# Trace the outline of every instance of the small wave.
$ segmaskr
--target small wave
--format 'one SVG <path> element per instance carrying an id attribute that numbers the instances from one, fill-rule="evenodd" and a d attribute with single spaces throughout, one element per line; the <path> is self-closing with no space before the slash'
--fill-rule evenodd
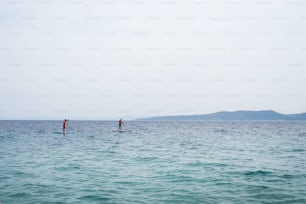
<path id="1" fill-rule="evenodd" d="M 244 173 L 244 175 L 248 176 L 252 176 L 261 175 L 259 176 L 263 175 L 261 176 L 272 174 L 272 172 L 260 170 L 256 170 L 258 171 L 249 171 Z"/>
<path id="2" fill-rule="evenodd" d="M 275 194 L 277 193 L 258 193 L 254 195 L 254 199 L 255 198 L 259 200 L 263 200 L 265 201 L 269 200 L 271 204 L 272 203 L 276 203 L 274 202 L 283 203 L 291 203 L 287 201 L 294 199 L 293 198 L 293 196 L 289 194 L 285 193 L 278 192 L 280 193 Z"/>
<path id="3" fill-rule="evenodd" d="M 226 130 L 224 129 L 217 129 L 219 130 L 214 130 L 214 132 L 226 132 Z"/>
<path id="4" fill-rule="evenodd" d="M 65 133 L 61 132 L 52 132 L 52 134 L 59 134 L 63 135 Z"/>
<path id="5" fill-rule="evenodd" d="M 290 179 L 298 177 L 297 175 L 287 174 L 285 174 L 279 177 L 286 179 Z"/>
<path id="6" fill-rule="evenodd" d="M 227 167 L 228 165 L 224 163 L 206 163 L 207 166 L 218 167 Z"/>
<path id="7" fill-rule="evenodd" d="M 157 159 L 159 158 L 155 157 L 151 156 L 153 157 L 137 157 L 136 160 L 139 161 L 145 161 L 143 162 L 149 161 L 147 162 L 152 161 Z"/>
<path id="8" fill-rule="evenodd" d="M 11 197 L 16 198 L 21 198 L 26 197 L 31 195 L 29 193 L 21 192 L 17 192 L 19 193 L 15 193 L 11 195 Z"/>
<path id="9" fill-rule="evenodd" d="M 99 195 L 85 195 L 87 196 L 83 196 L 79 198 L 80 200 L 93 201 L 105 201 L 110 200 L 110 198 L 98 196 Z"/>
<path id="10" fill-rule="evenodd" d="M 198 161 L 194 162 L 188 163 L 185 165 L 192 167 L 196 167 L 203 166 L 207 165 L 205 163 Z"/>
<path id="11" fill-rule="evenodd" d="M 293 149 L 292 152 L 302 152 L 306 151 L 305 149 Z"/>
<path id="12" fill-rule="evenodd" d="M 301 132 L 303 133 L 299 133 L 298 136 L 303 136 L 301 137 L 306 136 L 306 132 Z"/>

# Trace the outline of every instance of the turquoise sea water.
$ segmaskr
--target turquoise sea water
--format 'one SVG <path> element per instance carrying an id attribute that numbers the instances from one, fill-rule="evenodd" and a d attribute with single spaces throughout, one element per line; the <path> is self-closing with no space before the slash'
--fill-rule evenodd
<path id="1" fill-rule="evenodd" d="M 144 122 L 136 121 L 126 122 L 126 129 L 131 131 L 121 133 L 115 132 L 118 122 L 70 121 L 67 134 L 63 135 L 61 131 L 62 121 L 0 121 L 0 203 L 154 203 L 306 203 L 306 122 Z"/>

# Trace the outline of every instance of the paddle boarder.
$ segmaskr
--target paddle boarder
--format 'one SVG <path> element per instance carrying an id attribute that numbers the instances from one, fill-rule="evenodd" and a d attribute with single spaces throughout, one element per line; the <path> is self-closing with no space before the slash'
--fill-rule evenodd
<path id="1" fill-rule="evenodd" d="M 120 120 L 118 122 L 119 128 L 118 126 L 118 131 L 122 131 L 122 127 L 123 123 L 124 123 L 122 118 L 120 118 Z"/>
<path id="2" fill-rule="evenodd" d="M 67 119 L 64 119 L 63 124 L 63 132 L 65 133 L 67 127 L 68 121 Z"/>

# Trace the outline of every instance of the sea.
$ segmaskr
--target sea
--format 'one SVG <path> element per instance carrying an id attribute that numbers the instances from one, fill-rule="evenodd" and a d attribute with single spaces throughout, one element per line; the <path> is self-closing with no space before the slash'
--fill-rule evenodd
<path id="1" fill-rule="evenodd" d="M 191 121 L 126 121 L 122 132 L 117 131 L 117 121 L 76 121 L 70 120 L 66 134 L 62 134 L 62 121 L 0 121 L 0 204 L 61 203 L 176 203 L 205 203 L 209 204 L 228 203 L 282 203 L 286 204 L 297 203 L 306 204 L 306 122 L 266 121 L 237 121 L 233 122 Z"/>

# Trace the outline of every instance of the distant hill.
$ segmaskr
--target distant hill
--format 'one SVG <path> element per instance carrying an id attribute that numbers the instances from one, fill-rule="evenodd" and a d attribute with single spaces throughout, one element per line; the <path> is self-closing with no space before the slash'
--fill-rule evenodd
<path id="1" fill-rule="evenodd" d="M 306 113 L 294 114 L 283 114 L 270 110 L 265 110 L 261 111 L 238 111 L 230 112 L 226 111 L 218 112 L 210 114 L 190 115 L 167 116 L 154 117 L 139 119 L 140 120 L 144 120 L 165 121 L 181 121 L 192 120 L 197 121 L 201 120 L 212 121 L 232 121 L 237 120 L 241 121 L 248 120 L 306 120 Z"/>

